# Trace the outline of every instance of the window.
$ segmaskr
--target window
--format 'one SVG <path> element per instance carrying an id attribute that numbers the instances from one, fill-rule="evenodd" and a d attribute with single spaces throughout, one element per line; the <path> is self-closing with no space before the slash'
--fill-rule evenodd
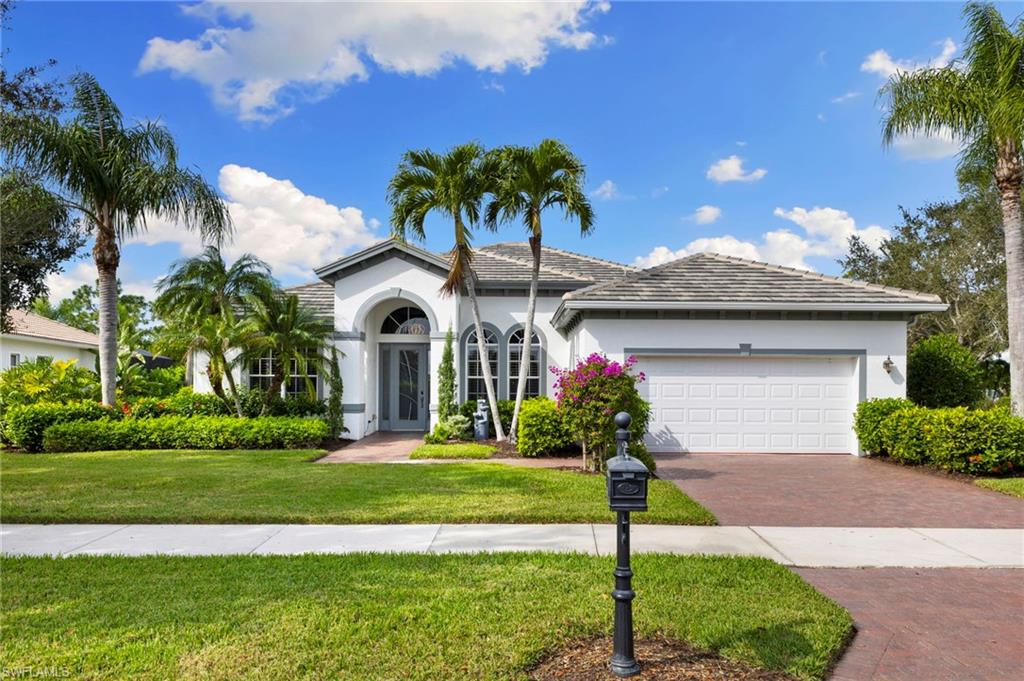
<path id="1" fill-rule="evenodd" d="M 21 357 L 19 353 L 11 353 L 10 358 L 9 365 L 11 368 L 16 367 L 20 364 Z"/>
<path id="2" fill-rule="evenodd" d="M 380 333 L 385 334 L 416 335 L 428 335 L 430 331 L 430 326 L 425 314 L 417 307 L 408 306 L 399 308 L 390 313 L 381 325 Z"/>
<path id="3" fill-rule="evenodd" d="M 508 342 L 508 371 L 509 399 L 515 399 L 518 388 L 518 379 L 521 366 L 522 346 L 524 335 L 524 329 L 518 329 L 510 335 Z M 541 395 L 540 384 L 540 362 L 541 346 L 537 334 L 533 333 L 530 348 L 530 358 L 526 382 L 525 398 L 535 397 Z"/>
<path id="4" fill-rule="evenodd" d="M 307 350 L 302 354 L 308 359 L 302 366 L 295 357 L 291 359 L 290 368 L 290 376 L 286 383 L 286 395 L 306 394 L 312 389 L 315 396 L 317 392 L 317 376 L 315 362 L 317 355 L 316 350 Z"/>
<path id="5" fill-rule="evenodd" d="M 253 389 L 268 390 L 273 380 L 273 366 L 274 362 L 272 353 L 269 352 L 265 355 L 251 360 L 249 367 L 249 388 Z"/>
<path id="6" fill-rule="evenodd" d="M 466 339 L 466 362 L 467 400 L 487 399 L 482 366 L 477 340 L 477 335 L 475 330 L 469 333 Z M 497 387 L 499 347 L 496 335 L 491 330 L 485 329 L 484 335 L 485 350 L 490 369 L 496 396 L 497 394 Z"/>

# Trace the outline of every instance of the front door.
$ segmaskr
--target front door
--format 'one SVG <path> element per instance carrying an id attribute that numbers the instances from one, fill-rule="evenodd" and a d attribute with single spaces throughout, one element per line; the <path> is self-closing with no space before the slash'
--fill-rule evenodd
<path id="1" fill-rule="evenodd" d="M 429 412 L 428 403 L 428 389 L 429 383 L 427 371 L 427 345 L 390 344 L 389 373 L 389 424 L 391 430 L 423 431 L 427 429 Z"/>

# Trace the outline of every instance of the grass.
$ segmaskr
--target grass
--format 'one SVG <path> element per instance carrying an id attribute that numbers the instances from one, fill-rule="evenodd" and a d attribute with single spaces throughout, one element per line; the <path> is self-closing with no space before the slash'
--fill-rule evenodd
<path id="1" fill-rule="evenodd" d="M 493 446 L 474 443 L 454 443 L 450 444 L 425 444 L 420 446 L 410 454 L 410 459 L 488 459 L 494 454 L 495 450 Z"/>
<path id="2" fill-rule="evenodd" d="M 613 522 L 615 516 L 608 510 L 603 477 L 565 471 L 524 468 L 494 463 L 462 463 L 427 465 L 385 464 L 312 464 L 318 451 L 137 451 L 42 454 L 0 453 L 3 485 L 0 513 L 6 523 L 496 523 L 508 522 L 539 523 Z M 650 512 L 635 514 L 636 522 L 667 524 L 715 524 L 712 514 L 666 481 L 655 480 L 650 489 Z"/>
<path id="3" fill-rule="evenodd" d="M 612 558 L 548 554 L 415 555 L 355 554 L 282 557 L 141 557 L 5 558 L 0 563 L 4 575 L 2 669 L 57 668 L 76 678 L 193 678 L 518 679 L 547 652 L 572 638 L 611 631 Z M 789 571 L 765 559 L 644 555 L 635 558 L 635 613 L 637 636 L 659 632 L 761 667 L 785 671 L 806 679 L 821 679 L 853 630 L 849 615 Z"/>
<path id="4" fill-rule="evenodd" d="M 1013 477 L 1011 478 L 989 478 L 979 479 L 975 481 L 977 485 L 1013 496 L 1017 497 L 1024 498 L 1024 477 Z"/>

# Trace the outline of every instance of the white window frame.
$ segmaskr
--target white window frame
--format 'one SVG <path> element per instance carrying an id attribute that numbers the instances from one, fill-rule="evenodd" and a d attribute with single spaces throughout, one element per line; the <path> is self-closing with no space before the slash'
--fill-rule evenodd
<path id="1" fill-rule="evenodd" d="M 475 374 L 470 373 L 471 353 L 478 353 L 476 330 L 472 329 L 466 337 L 465 346 L 465 354 L 464 373 L 466 384 L 466 400 L 487 399 L 481 362 L 479 373 Z M 496 397 L 498 393 L 500 362 L 500 344 L 498 335 L 491 329 L 484 328 L 485 350 L 489 356 L 493 352 L 493 359 L 491 363 L 493 384 Z M 483 393 L 478 396 L 474 396 L 472 390 L 472 381 L 480 381 L 480 385 L 484 388 Z"/>
<path id="2" fill-rule="evenodd" d="M 516 399 L 517 382 L 519 375 L 519 366 L 513 367 L 513 361 L 519 362 L 513 358 L 513 351 L 518 355 L 522 350 L 522 340 L 525 329 L 521 327 L 510 333 L 507 343 L 506 364 L 506 383 L 508 391 L 508 399 L 512 400 Z M 527 387 L 524 395 L 524 399 L 543 395 L 541 376 L 542 345 L 539 334 L 534 331 L 532 335 L 532 342 L 530 347 L 531 365 L 535 364 L 536 372 L 532 373 L 528 372 L 527 379 Z M 530 384 L 532 380 L 536 380 L 536 392 L 530 392 Z"/>
<path id="3" fill-rule="evenodd" d="M 9 360 L 9 368 L 13 368 L 19 366 L 21 363 L 21 353 L 10 353 Z"/>

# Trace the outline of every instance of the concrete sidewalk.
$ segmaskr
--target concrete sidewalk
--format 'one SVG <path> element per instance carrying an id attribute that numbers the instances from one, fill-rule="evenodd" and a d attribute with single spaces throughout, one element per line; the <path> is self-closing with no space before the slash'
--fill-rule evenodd
<path id="1" fill-rule="evenodd" d="M 292 555 L 305 553 L 406 552 L 554 551 L 610 555 L 615 551 L 614 526 L 585 524 L 557 525 L 420 524 L 416 525 L 26 525 L 0 524 L 0 551 L 5 555 L 138 555 L 161 554 L 192 555 Z M 715 527 L 635 525 L 631 528 L 633 552 L 761 556 L 794 567 L 1024 568 L 1024 529 L 965 529 L 720 526 Z"/>

